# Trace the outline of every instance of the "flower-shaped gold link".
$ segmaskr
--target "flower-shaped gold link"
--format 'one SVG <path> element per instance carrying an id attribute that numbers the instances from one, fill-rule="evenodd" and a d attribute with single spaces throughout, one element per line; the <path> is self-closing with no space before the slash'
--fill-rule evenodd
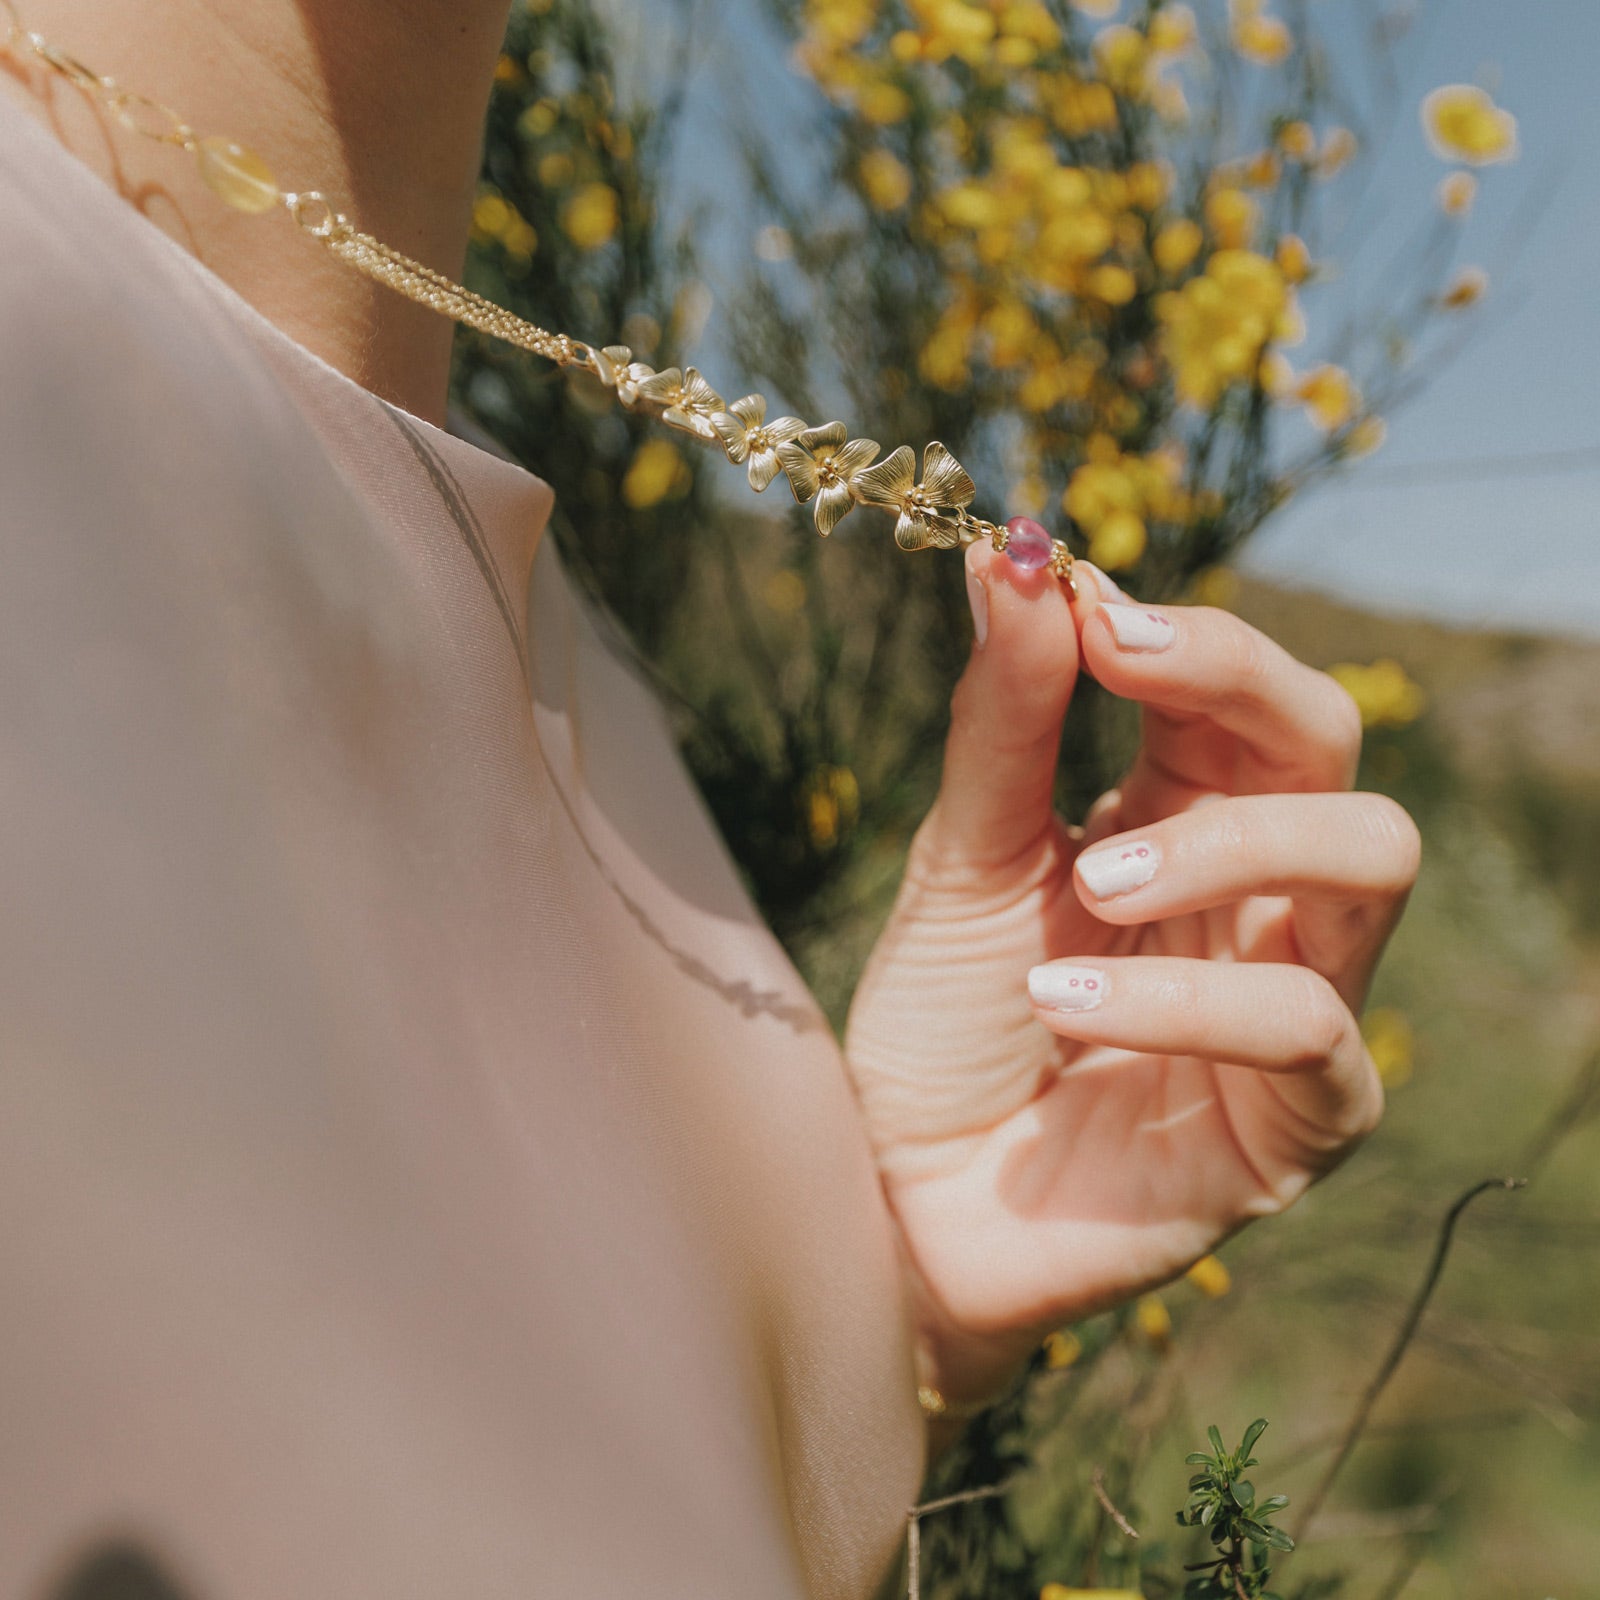
<path id="1" fill-rule="evenodd" d="M 760 493 L 768 487 L 780 470 L 779 447 L 793 440 L 805 431 L 805 423 L 800 418 L 785 416 L 766 423 L 767 402 L 762 395 L 753 394 L 732 403 L 727 410 L 712 415 L 711 424 L 722 440 L 730 462 L 747 465 L 747 479 L 753 491 Z"/>
<path id="2" fill-rule="evenodd" d="M 712 416 L 723 409 L 723 400 L 698 371 L 691 367 L 685 372 L 673 366 L 638 383 L 638 396 L 643 402 L 663 407 L 663 419 L 667 424 L 709 441 L 716 440 L 717 434 L 711 422 Z"/>
<path id="3" fill-rule="evenodd" d="M 863 501 L 897 513 L 895 540 L 902 550 L 915 551 L 927 548 L 953 548 L 960 544 L 961 524 L 959 516 L 946 513 L 967 508 L 977 491 L 972 479 L 940 442 L 930 442 L 924 452 L 922 484 L 915 483 L 915 452 L 903 445 L 881 463 L 858 476 L 855 491 Z"/>
<path id="4" fill-rule="evenodd" d="M 826 538 L 855 504 L 853 484 L 859 474 L 875 460 L 881 447 L 874 441 L 862 439 L 849 440 L 845 423 L 836 421 L 822 427 L 807 429 L 777 447 L 779 459 L 797 501 L 803 504 L 815 497 L 814 521 L 818 533 Z"/>

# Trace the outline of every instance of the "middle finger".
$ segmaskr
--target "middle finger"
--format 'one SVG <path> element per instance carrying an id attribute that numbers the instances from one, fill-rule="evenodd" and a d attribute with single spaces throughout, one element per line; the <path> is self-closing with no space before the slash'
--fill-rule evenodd
<path id="1" fill-rule="evenodd" d="M 1094 598 L 1085 587 L 1077 606 L 1085 663 L 1106 689 L 1145 707 L 1144 739 L 1139 760 L 1123 795 L 1136 816 L 1173 808 L 1173 801 L 1152 809 L 1140 791 L 1165 787 L 1202 793 L 1341 790 L 1353 783 L 1361 742 L 1360 715 L 1350 697 L 1329 675 L 1301 664 L 1262 633 L 1227 612 L 1209 608 L 1144 606 L 1132 603 L 1096 572 Z"/>
<path id="2" fill-rule="evenodd" d="M 1356 1004 L 1414 883 L 1420 860 L 1420 840 L 1414 823 L 1401 807 L 1381 794 L 1254 795 L 1219 800 L 1092 844 L 1075 860 L 1074 881 L 1080 902 L 1101 922 L 1135 926 L 1267 895 L 1291 900 L 1296 947 L 1304 963 L 1335 983 L 1349 1004 Z"/>

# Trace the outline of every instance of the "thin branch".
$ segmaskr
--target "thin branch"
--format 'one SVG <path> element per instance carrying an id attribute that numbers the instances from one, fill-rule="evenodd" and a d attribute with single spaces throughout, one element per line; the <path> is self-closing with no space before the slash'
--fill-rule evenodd
<path id="1" fill-rule="evenodd" d="M 1311 1494 L 1299 1518 L 1295 1534 L 1296 1543 L 1302 1541 L 1324 1503 L 1333 1484 L 1359 1440 L 1377 1402 L 1400 1365 L 1415 1336 L 1423 1316 L 1442 1275 L 1460 1217 L 1477 1197 L 1492 1190 L 1514 1190 L 1525 1187 L 1527 1180 L 1518 1178 L 1492 1178 L 1481 1181 L 1464 1192 L 1447 1211 L 1440 1227 L 1432 1259 L 1393 1344 L 1359 1402 L 1332 1461 Z"/>
<path id="2" fill-rule="evenodd" d="M 1014 1478 L 1000 1484 L 964 1491 L 912 1507 L 908 1513 L 907 1551 L 908 1555 L 908 1600 L 920 1600 L 920 1564 L 921 1542 L 920 1523 L 923 1516 L 961 1504 L 1002 1496 L 1014 1485 Z"/>
<path id="3" fill-rule="evenodd" d="M 1092 1475 L 1092 1486 L 1096 1497 L 1105 1513 L 1125 1536 L 1136 1541 L 1141 1537 L 1125 1516 L 1110 1499 L 1104 1486 L 1104 1475 L 1103 1468 L 1097 1464 Z"/>

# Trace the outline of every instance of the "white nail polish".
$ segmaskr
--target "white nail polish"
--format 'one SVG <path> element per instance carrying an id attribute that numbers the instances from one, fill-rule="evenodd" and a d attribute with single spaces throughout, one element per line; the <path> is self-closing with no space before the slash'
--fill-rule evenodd
<path id="1" fill-rule="evenodd" d="M 1028 982 L 1030 996 L 1037 1005 L 1047 1009 L 1065 1011 L 1085 1011 L 1099 1006 L 1107 993 L 1107 983 L 1104 973 L 1097 969 L 1051 963 L 1033 968 L 1029 973 Z"/>
<path id="2" fill-rule="evenodd" d="M 986 587 L 969 568 L 966 573 L 967 594 L 972 613 L 976 643 L 980 649 L 986 644 L 988 629 L 988 599 Z"/>
<path id="3" fill-rule="evenodd" d="M 1131 652 L 1152 653 L 1166 650 L 1176 641 L 1174 624 L 1163 615 L 1145 608 L 1131 605 L 1105 604 L 1100 609 L 1111 626 L 1116 645 Z"/>
<path id="4" fill-rule="evenodd" d="M 1158 871 L 1161 859 L 1155 848 L 1146 842 L 1132 841 L 1127 843 L 1095 848 L 1079 857 L 1076 868 L 1084 884 L 1095 898 L 1105 900 L 1129 893 L 1150 883 Z"/>

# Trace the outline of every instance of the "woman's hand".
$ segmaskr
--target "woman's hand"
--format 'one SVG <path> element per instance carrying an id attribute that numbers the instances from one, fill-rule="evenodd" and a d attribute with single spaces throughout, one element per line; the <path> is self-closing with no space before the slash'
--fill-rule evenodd
<path id="1" fill-rule="evenodd" d="M 1048 1331 L 1174 1277 L 1251 1218 L 1280 1211 L 1345 1155 L 1380 1119 L 1383 1092 L 1355 1021 L 1377 958 L 1403 906 L 1418 867 L 1419 839 L 1406 813 L 1384 797 L 1350 793 L 1361 738 L 1359 716 L 1345 692 L 1227 613 L 1132 605 L 1097 571 L 1082 568 L 1077 602 L 1047 573 L 1026 574 L 980 545 L 968 552 L 968 576 L 988 628 L 956 692 L 940 797 L 914 842 L 901 894 L 852 1005 L 845 1047 L 911 1273 L 928 1380 L 957 1402 L 987 1396 Z M 1080 661 L 1109 690 L 1144 706 L 1143 747 L 1121 787 L 1101 798 L 1082 832 L 1064 827 L 1051 809 L 1056 753 Z"/>

